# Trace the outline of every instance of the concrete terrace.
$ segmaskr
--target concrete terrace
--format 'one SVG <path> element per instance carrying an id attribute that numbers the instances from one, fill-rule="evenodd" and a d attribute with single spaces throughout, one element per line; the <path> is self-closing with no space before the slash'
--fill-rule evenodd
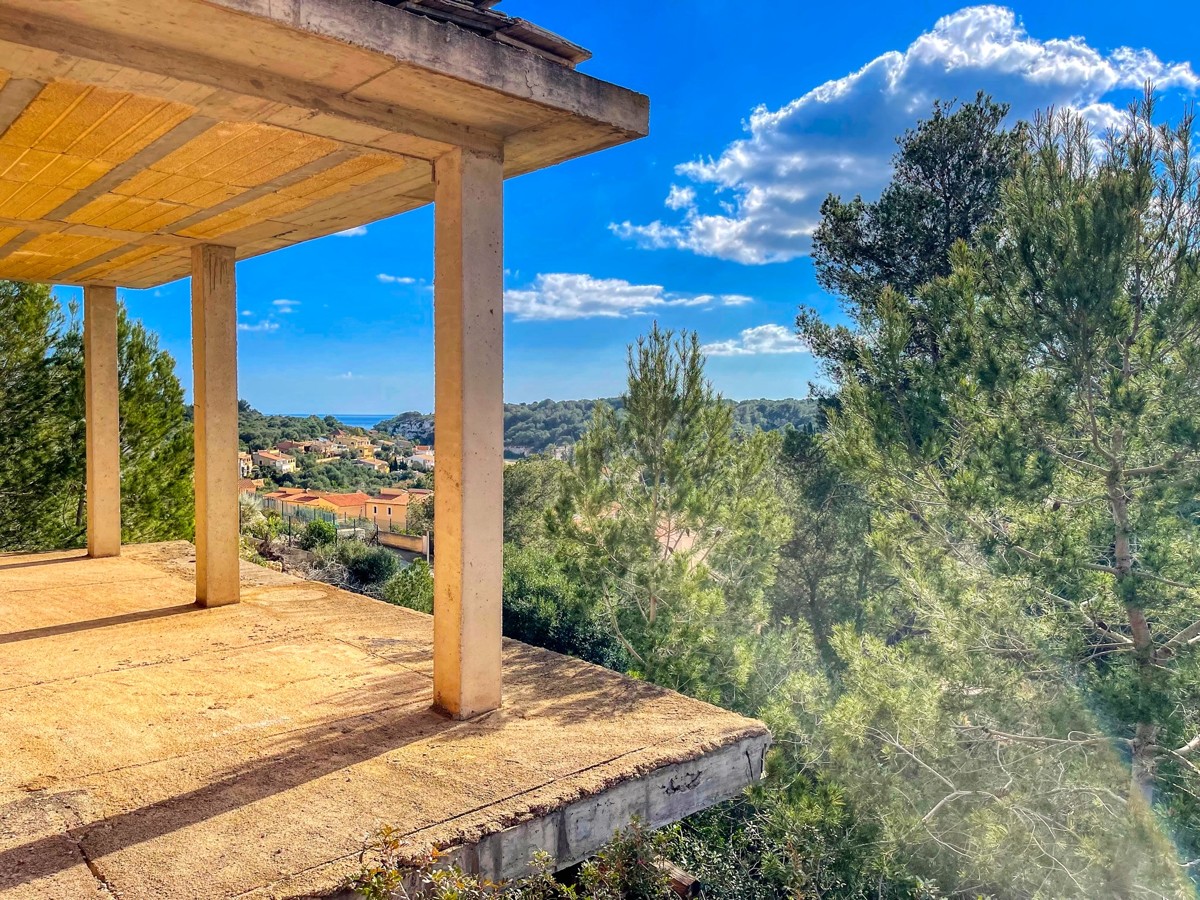
<path id="1" fill-rule="evenodd" d="M 0 896 L 36 900 L 73 900 L 95 896 L 139 900 L 209 897 L 294 897 L 330 894 L 357 868 L 365 837 L 384 823 L 401 829 L 417 852 L 430 845 L 456 849 L 451 858 L 493 876 L 515 874 L 539 847 L 566 865 L 588 855 L 634 813 L 661 824 L 726 798 L 760 777 L 768 733 L 751 720 L 547 651 L 504 641 L 505 696 L 502 708 L 469 721 L 456 721 L 432 710 L 432 619 L 428 616 L 242 563 L 242 603 L 210 610 L 194 605 L 194 551 L 188 543 L 127 546 L 120 558 L 93 559 L 71 552 L 0 557 Z"/>

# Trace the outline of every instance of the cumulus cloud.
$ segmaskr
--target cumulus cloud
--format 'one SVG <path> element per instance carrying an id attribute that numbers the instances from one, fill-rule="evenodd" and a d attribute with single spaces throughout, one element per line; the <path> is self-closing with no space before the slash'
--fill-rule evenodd
<path id="1" fill-rule="evenodd" d="M 538 275 L 532 285 L 524 289 L 510 289 L 505 292 L 505 310 L 519 321 L 542 320 L 566 320 L 599 317 L 620 318 L 646 314 L 672 307 L 702 307 L 743 305 L 753 301 L 749 296 L 734 294 L 686 294 L 666 291 L 662 285 L 636 285 L 622 279 L 599 279 L 586 274 L 551 273 Z"/>
<path id="2" fill-rule="evenodd" d="M 376 276 L 381 283 L 392 284 L 411 285 L 416 283 L 417 279 L 405 276 L 398 276 L 384 273 L 381 273 Z"/>
<path id="3" fill-rule="evenodd" d="M 272 302 L 279 312 L 283 314 L 289 314 L 293 312 L 296 307 L 300 305 L 300 301 L 288 299 L 277 299 Z"/>
<path id="4" fill-rule="evenodd" d="M 681 187 L 672 183 L 668 196 L 665 201 L 665 206 L 670 209 L 675 210 L 691 209 L 695 204 L 696 200 L 696 192 L 694 188 L 690 186 Z"/>
<path id="5" fill-rule="evenodd" d="M 237 330 L 244 332 L 257 332 L 270 333 L 278 330 L 280 326 L 278 322 L 270 319 L 266 319 L 255 323 L 250 323 L 242 322 L 237 325 Z"/>
<path id="6" fill-rule="evenodd" d="M 341 237 L 358 237 L 366 235 L 369 232 L 367 226 L 357 226 L 336 233 L 332 236 Z"/>
<path id="7" fill-rule="evenodd" d="M 1011 105 L 1014 116 L 1027 117 L 1048 106 L 1076 108 L 1100 127 L 1115 121 L 1123 104 L 1111 96 L 1114 91 L 1140 89 L 1148 79 L 1161 89 L 1198 90 L 1200 79 L 1189 63 L 1165 63 L 1148 49 L 1120 48 L 1104 54 L 1079 37 L 1041 38 L 1030 35 L 1009 8 L 990 5 L 965 8 L 942 18 L 904 50 L 887 52 L 845 77 L 825 83 L 779 109 L 755 108 L 746 126 L 747 136 L 730 144 L 720 155 L 678 165 L 675 173 L 693 182 L 687 187 L 672 185 L 665 206 L 683 215 L 671 221 L 612 223 L 612 232 L 649 248 L 676 248 L 750 264 L 786 261 L 809 253 L 822 199 L 829 193 L 876 197 L 889 177 L 895 137 L 927 115 L 935 99 L 971 100 L 980 89 Z"/>
<path id="8" fill-rule="evenodd" d="M 775 354 L 807 352 L 808 348 L 794 332 L 783 326 L 775 324 L 766 324 L 742 330 L 737 338 L 702 345 L 702 351 L 710 356 L 744 356 L 764 354 Z"/>

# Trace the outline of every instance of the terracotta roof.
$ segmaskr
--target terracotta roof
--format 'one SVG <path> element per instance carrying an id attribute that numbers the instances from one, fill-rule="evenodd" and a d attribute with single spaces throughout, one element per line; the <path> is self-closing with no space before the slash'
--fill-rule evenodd
<path id="1" fill-rule="evenodd" d="M 370 496 L 369 501 L 377 503 L 386 503 L 399 506 L 406 506 L 414 499 L 407 493 L 401 493 L 399 494 L 381 494 Z"/>
<path id="2" fill-rule="evenodd" d="M 361 492 L 356 492 L 349 494 L 323 493 L 319 496 L 336 506 L 345 507 L 358 506 L 370 499 L 369 496 Z"/>
<path id="3" fill-rule="evenodd" d="M 528 21 L 510 16 L 495 9 L 501 0 L 375 0 L 389 5 L 473 32 L 494 41 L 518 47 L 571 68 L 591 58 L 590 51 Z"/>

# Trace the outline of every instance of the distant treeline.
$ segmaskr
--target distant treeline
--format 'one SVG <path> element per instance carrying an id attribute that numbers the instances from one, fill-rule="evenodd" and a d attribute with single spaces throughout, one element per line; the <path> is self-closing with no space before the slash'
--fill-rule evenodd
<path id="1" fill-rule="evenodd" d="M 346 426 L 333 416 L 318 417 L 314 415 L 306 417 L 263 414 L 249 405 L 248 401 L 240 400 L 239 405 L 239 437 L 243 450 L 260 450 L 274 447 L 279 441 L 307 441 L 319 438 L 339 429 L 352 433 L 365 433 L 363 429 Z"/>
<path id="2" fill-rule="evenodd" d="M 581 436 L 591 418 L 596 402 L 605 402 L 620 410 L 620 399 L 607 398 L 602 401 L 588 400 L 544 401 L 505 405 L 505 445 L 510 455 L 520 456 L 544 453 L 556 447 L 573 445 Z M 813 401 L 790 399 L 777 400 L 757 399 L 733 402 L 736 426 L 746 430 L 761 429 L 767 431 L 778 430 L 790 426 L 801 428 L 813 422 L 817 405 Z M 416 412 L 406 412 L 377 424 L 379 430 L 422 442 L 430 442 L 433 438 L 433 415 Z"/>

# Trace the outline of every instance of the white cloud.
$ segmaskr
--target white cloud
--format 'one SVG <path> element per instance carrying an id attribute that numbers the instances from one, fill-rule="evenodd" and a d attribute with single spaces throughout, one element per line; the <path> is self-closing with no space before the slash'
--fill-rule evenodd
<path id="1" fill-rule="evenodd" d="M 242 309 L 240 315 L 246 317 L 248 317 L 253 315 L 252 311 L 248 309 Z"/>
<path id="2" fill-rule="evenodd" d="M 296 307 L 300 305 L 300 301 L 288 299 L 277 299 L 272 302 L 281 314 L 289 314 L 293 312 Z"/>
<path id="3" fill-rule="evenodd" d="M 384 273 L 379 273 L 376 278 L 382 283 L 408 285 L 416 284 L 417 279 L 405 276 L 397 276 Z"/>
<path id="4" fill-rule="evenodd" d="M 695 206 L 696 199 L 696 192 L 694 188 L 689 186 L 681 187 L 672 183 L 668 196 L 665 201 L 666 207 L 673 210 L 689 209 Z"/>
<path id="5" fill-rule="evenodd" d="M 677 221 L 611 224 L 613 233 L 649 248 L 671 247 L 750 264 L 784 261 L 808 254 L 821 203 L 828 193 L 875 198 L 889 177 L 895 137 L 928 114 L 935 99 L 971 100 L 979 89 L 1012 106 L 1013 115 L 1026 118 L 1045 106 L 1075 107 L 1101 127 L 1119 114 L 1113 90 L 1139 90 L 1148 79 L 1161 89 L 1200 90 L 1200 78 L 1188 63 L 1166 63 L 1149 50 L 1123 47 L 1104 54 L 1079 37 L 1041 39 L 1031 36 L 1009 8 L 990 5 L 969 7 L 942 18 L 904 50 L 885 53 L 846 77 L 825 83 L 779 109 L 755 108 L 746 126 L 747 136 L 730 144 L 720 155 L 678 165 L 676 173 L 707 189 L 699 199 L 695 188 L 672 186 L 665 205 L 684 214 Z"/>
<path id="6" fill-rule="evenodd" d="M 736 294 L 688 294 L 669 292 L 659 285 L 637 285 L 622 279 L 600 279 L 584 274 L 551 273 L 538 275 L 532 285 L 525 289 L 510 289 L 505 292 L 505 310 L 519 321 L 542 320 L 563 320 L 602 317 L 618 318 L 645 314 L 671 307 L 687 307 L 736 306 L 752 302 L 752 298 Z"/>
<path id="7" fill-rule="evenodd" d="M 332 236 L 341 237 L 358 237 L 366 235 L 369 232 L 367 226 L 357 226 L 336 233 Z"/>
<path id="8" fill-rule="evenodd" d="M 337 380 L 353 380 L 355 377 L 352 371 L 348 371 L 333 377 Z"/>
<path id="9" fill-rule="evenodd" d="M 247 332 L 260 332 L 267 333 L 277 331 L 281 325 L 276 321 L 269 319 L 253 323 L 240 323 L 236 326 L 238 331 Z"/>
<path id="10" fill-rule="evenodd" d="M 807 352 L 808 348 L 794 332 L 783 326 L 774 324 L 765 324 L 742 330 L 738 338 L 702 345 L 702 351 L 710 356 L 740 356 Z"/>

